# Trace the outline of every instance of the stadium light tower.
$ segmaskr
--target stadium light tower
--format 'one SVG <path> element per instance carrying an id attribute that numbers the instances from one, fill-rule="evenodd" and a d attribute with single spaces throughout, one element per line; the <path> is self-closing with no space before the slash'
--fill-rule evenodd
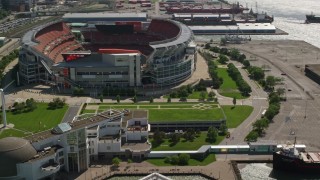
<path id="1" fill-rule="evenodd" d="M 6 115 L 5 106 L 5 98 L 3 89 L 0 89 L 1 97 L 2 112 L 3 126 L 4 129 L 7 125 Z"/>

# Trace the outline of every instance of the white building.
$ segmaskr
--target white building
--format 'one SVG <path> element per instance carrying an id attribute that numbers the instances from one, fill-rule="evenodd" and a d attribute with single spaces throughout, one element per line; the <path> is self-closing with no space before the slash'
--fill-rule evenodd
<path id="1" fill-rule="evenodd" d="M 129 112 L 130 111 L 109 110 L 87 118 L 74 121 L 71 123 L 65 123 L 59 124 L 56 128 L 30 136 L 25 139 L 9 137 L 9 138 L 0 139 L 0 166 L 5 168 L 0 169 L 0 177 L 6 177 L 6 179 L 19 179 L 23 178 L 29 180 L 40 179 L 46 177 L 53 177 L 57 171 L 63 170 L 70 172 L 80 172 L 86 170 L 91 162 L 95 160 L 116 157 L 138 159 L 144 158 L 150 152 L 151 144 L 147 141 L 148 133 L 150 129 L 147 117 L 148 113 L 144 110 Z"/>

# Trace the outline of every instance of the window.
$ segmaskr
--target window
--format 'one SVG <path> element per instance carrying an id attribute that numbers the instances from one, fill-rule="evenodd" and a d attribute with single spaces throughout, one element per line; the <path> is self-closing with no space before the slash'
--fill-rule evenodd
<path id="1" fill-rule="evenodd" d="M 73 152 L 74 152 L 74 147 L 70 147 L 70 151 Z"/>
<path id="2" fill-rule="evenodd" d="M 58 157 L 64 156 L 62 155 L 64 154 L 62 150 L 61 153 L 60 151 L 58 155 L 60 156 Z"/>

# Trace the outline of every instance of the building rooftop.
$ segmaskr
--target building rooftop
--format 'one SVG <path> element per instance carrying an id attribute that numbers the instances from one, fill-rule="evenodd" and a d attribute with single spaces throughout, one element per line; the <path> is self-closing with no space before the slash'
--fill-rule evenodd
<path id="1" fill-rule="evenodd" d="M 151 149 L 151 145 L 148 141 L 144 140 L 146 141 L 129 141 L 125 143 L 121 146 L 121 149 L 128 149 L 132 151 L 149 151 Z"/>
<path id="2" fill-rule="evenodd" d="M 103 12 L 100 12 L 96 13 L 66 13 L 63 17 L 63 19 L 70 18 L 75 18 L 84 19 L 84 18 L 88 19 L 93 18 L 91 19 L 100 18 L 136 18 L 138 17 L 143 18 L 147 18 L 147 14 L 145 13 L 115 13 Z"/>
<path id="3" fill-rule="evenodd" d="M 306 67 L 308 69 L 314 73 L 318 75 L 320 75 L 320 64 L 307 64 Z"/>
<path id="4" fill-rule="evenodd" d="M 58 151 L 57 150 L 61 149 L 62 147 L 58 145 L 55 146 L 49 147 L 48 147 L 42 150 L 43 151 L 38 151 L 36 155 L 27 162 L 30 162 L 37 161 L 37 160 L 45 158 L 54 154 Z"/>
<path id="5" fill-rule="evenodd" d="M 78 121 L 74 121 L 68 124 L 71 126 L 71 131 L 82 128 L 87 127 L 89 128 L 96 125 L 96 123 L 109 119 L 109 121 L 120 121 L 123 114 L 121 111 L 112 109 L 112 110 L 105 111 L 92 116 L 87 118 L 82 119 Z M 53 130 L 48 130 L 26 137 L 27 141 L 28 139 L 32 144 L 32 142 L 36 142 L 49 138 L 53 136 L 59 135 L 60 134 L 55 134 L 51 131 Z"/>

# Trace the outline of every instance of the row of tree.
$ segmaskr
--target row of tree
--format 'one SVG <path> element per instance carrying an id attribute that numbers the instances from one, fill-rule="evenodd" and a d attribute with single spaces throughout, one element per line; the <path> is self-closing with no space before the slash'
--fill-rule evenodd
<path id="1" fill-rule="evenodd" d="M 246 136 L 246 140 L 249 141 L 256 141 L 258 137 L 262 137 L 264 134 L 265 129 L 268 127 L 270 122 L 272 122 L 273 118 L 279 113 L 280 109 L 280 93 L 282 92 L 274 91 L 276 92 L 271 92 L 269 95 L 269 106 L 264 115 L 261 119 L 259 119 L 254 123 L 253 124 L 253 130 Z"/>
<path id="2" fill-rule="evenodd" d="M 48 109 L 52 109 L 52 110 L 56 109 L 63 108 L 65 104 L 65 100 L 64 98 L 62 99 L 58 98 L 54 98 L 51 102 L 48 103 Z"/>
<path id="3" fill-rule="evenodd" d="M 6 17 L 10 14 L 9 12 L 3 9 L 0 9 L 0 20 L 4 19 Z"/>
<path id="4" fill-rule="evenodd" d="M 31 99 L 28 99 L 24 102 L 18 103 L 20 102 L 15 102 L 12 107 L 11 109 L 10 107 L 11 111 L 15 114 L 18 114 L 22 112 L 29 112 L 35 110 L 37 107 L 37 105 L 34 99 L 33 98 L 29 98 Z"/>
<path id="5" fill-rule="evenodd" d="M 237 69 L 233 63 L 230 63 L 229 62 L 227 71 L 229 75 L 236 83 L 240 92 L 245 96 L 249 96 L 252 91 L 251 88 L 245 80 L 243 80 L 242 76 L 238 69 Z"/>
<path id="6" fill-rule="evenodd" d="M 260 67 L 254 66 L 250 66 L 247 68 L 249 73 L 250 78 L 252 78 L 254 80 L 260 82 L 258 81 L 264 80 L 265 76 L 264 70 Z"/>
<path id="7" fill-rule="evenodd" d="M 201 56 L 205 59 L 208 65 L 209 70 L 209 74 L 210 74 L 212 80 L 212 84 L 213 88 L 217 89 L 221 86 L 223 82 L 223 78 L 219 77 L 217 72 L 217 68 L 216 64 L 212 61 L 213 58 L 211 54 L 207 52 L 200 52 Z"/>
<path id="8" fill-rule="evenodd" d="M 162 131 L 156 130 L 153 135 L 153 145 L 157 146 L 164 142 L 164 139 L 169 139 L 169 142 L 171 142 L 171 147 L 179 142 L 180 142 L 181 138 L 183 138 L 187 141 L 193 142 L 195 139 L 196 138 L 200 137 L 201 133 L 202 132 L 198 129 L 196 130 L 193 128 L 188 128 L 183 134 L 181 133 L 172 133 L 167 135 Z M 207 137 L 206 141 L 212 143 L 216 142 L 217 138 L 219 134 L 223 136 L 226 135 L 228 130 L 226 124 L 222 123 L 218 129 L 212 126 L 209 127 L 207 133 Z"/>
<path id="9" fill-rule="evenodd" d="M 165 158 L 164 162 L 169 164 L 176 165 L 188 165 L 188 163 L 190 159 L 190 155 L 188 154 L 182 153 L 181 155 L 180 153 L 178 157 L 178 155 L 168 156 Z"/>
<path id="10" fill-rule="evenodd" d="M 4 75 L 3 73 L 5 69 L 8 65 L 9 64 L 15 59 L 19 56 L 19 50 L 17 49 L 13 51 L 9 54 L 3 57 L 2 58 L 0 62 L 0 84 L 2 79 L 3 79 Z"/>

